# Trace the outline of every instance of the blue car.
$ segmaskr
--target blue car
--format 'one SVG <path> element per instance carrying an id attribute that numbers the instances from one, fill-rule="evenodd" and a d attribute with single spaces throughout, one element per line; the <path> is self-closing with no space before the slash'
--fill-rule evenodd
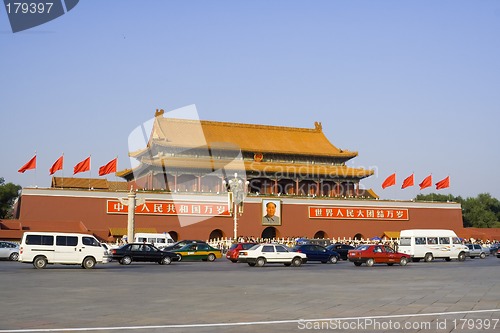
<path id="1" fill-rule="evenodd" d="M 340 256 L 338 252 L 330 250 L 325 247 L 320 245 L 310 244 L 305 244 L 303 245 L 298 245 L 293 248 L 293 251 L 306 254 L 308 261 L 319 261 L 322 263 L 329 263 L 336 264 L 340 258 Z"/>

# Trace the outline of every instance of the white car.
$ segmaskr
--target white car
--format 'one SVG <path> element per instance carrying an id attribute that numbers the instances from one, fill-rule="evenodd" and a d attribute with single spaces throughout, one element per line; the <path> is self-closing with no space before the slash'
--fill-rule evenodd
<path id="1" fill-rule="evenodd" d="M 261 267 L 268 263 L 282 263 L 286 266 L 299 266 L 303 263 L 307 263 L 307 257 L 304 253 L 294 252 L 289 249 L 285 246 L 280 244 L 257 244 L 247 250 L 239 251 L 238 262 L 248 263 L 249 266 L 254 266 Z"/>
<path id="2" fill-rule="evenodd" d="M 5 241 L 0 241 L 0 258 L 5 259 L 7 259 L 13 261 L 17 261 L 19 256 L 19 244 L 11 242 Z"/>

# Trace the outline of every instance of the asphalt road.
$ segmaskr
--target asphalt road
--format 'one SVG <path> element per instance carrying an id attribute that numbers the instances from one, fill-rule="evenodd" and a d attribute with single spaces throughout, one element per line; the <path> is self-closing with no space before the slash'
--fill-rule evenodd
<path id="1" fill-rule="evenodd" d="M 180 262 L 165 266 L 152 263 L 135 263 L 124 267 L 115 262 L 98 266 L 92 270 L 85 270 L 77 266 L 54 265 L 42 270 L 35 270 L 32 265 L 0 260 L 0 332 L 64 332 L 69 331 L 102 332 L 295 332 L 303 331 L 344 332 L 455 332 L 500 331 L 500 259 L 491 256 L 484 259 L 468 259 L 464 262 L 436 260 L 430 263 L 409 263 L 406 267 L 380 265 L 355 267 L 352 263 L 344 261 L 334 264 L 309 263 L 299 267 L 286 267 L 282 265 L 271 265 L 260 268 L 219 259 L 215 262 Z"/>

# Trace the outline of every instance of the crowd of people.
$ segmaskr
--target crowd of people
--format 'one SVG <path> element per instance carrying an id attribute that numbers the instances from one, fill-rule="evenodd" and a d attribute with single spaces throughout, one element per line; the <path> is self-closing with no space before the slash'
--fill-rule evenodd
<path id="1" fill-rule="evenodd" d="M 309 239 L 305 237 L 261 238 L 252 236 L 246 237 L 241 236 L 235 241 L 231 238 L 222 238 L 212 239 L 208 241 L 210 245 L 219 249 L 224 253 L 229 249 L 232 244 L 240 242 L 245 243 L 277 243 L 285 245 L 290 248 L 292 248 L 302 242 L 312 243 L 325 246 L 341 243 L 355 247 L 366 244 L 383 244 L 389 246 L 397 251 L 399 243 L 399 239 L 381 239 L 377 238 L 371 239 L 353 239 L 349 238 L 317 239 Z M 463 244 L 479 244 L 484 247 L 489 248 L 493 246 L 497 247 L 500 241 L 496 240 L 478 240 L 471 238 L 469 239 L 462 239 Z"/>

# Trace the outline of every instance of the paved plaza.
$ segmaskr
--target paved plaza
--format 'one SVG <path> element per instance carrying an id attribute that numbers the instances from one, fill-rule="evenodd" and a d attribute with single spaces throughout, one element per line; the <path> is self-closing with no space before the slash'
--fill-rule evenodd
<path id="1" fill-rule="evenodd" d="M 0 332 L 65 332 L 69 331 L 102 332 L 296 332 L 304 331 L 341 332 L 454 332 L 500 331 L 500 259 L 491 256 L 485 259 L 468 259 L 464 262 L 436 260 L 430 263 L 410 263 L 407 267 L 381 265 L 355 267 L 351 262 L 341 261 L 336 265 L 309 263 L 297 268 L 272 265 L 259 268 L 220 259 L 215 262 L 180 262 L 167 266 L 145 263 L 122 266 L 116 263 L 97 266 L 95 270 L 85 270 L 75 266 L 50 266 L 44 270 L 35 270 L 31 265 L 0 260 L 0 297 L 2 304 L 0 315 Z"/>

